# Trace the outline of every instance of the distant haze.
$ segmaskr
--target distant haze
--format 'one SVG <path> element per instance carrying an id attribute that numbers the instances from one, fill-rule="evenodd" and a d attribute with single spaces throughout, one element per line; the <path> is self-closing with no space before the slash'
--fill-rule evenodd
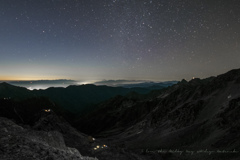
<path id="1" fill-rule="evenodd" d="M 79 81 L 63 79 L 60 79 L 56 80 L 42 80 L 24 81 L 0 81 L 1 82 L 6 82 L 13 85 L 17 86 L 24 87 L 30 90 L 39 89 L 46 89 L 52 87 L 67 87 L 71 85 L 84 85 L 86 84 L 103 85 L 115 87 L 119 87 L 120 86 L 130 88 L 129 86 L 136 84 L 147 84 L 147 85 L 148 86 L 156 84 L 162 82 L 156 82 L 144 80 L 111 80 L 93 81 Z M 168 81 L 172 84 L 176 83 L 178 81 Z M 145 85 L 143 85 L 143 86 L 147 86 Z M 166 83 L 168 83 L 167 81 Z"/>
<path id="2" fill-rule="evenodd" d="M 72 80 L 58 79 L 60 80 L 43 80 L 27 81 L 6 81 L 7 83 L 17 86 L 24 87 L 30 90 L 37 89 L 46 89 L 50 87 L 66 87 L 70 85 L 76 85 L 77 83 L 76 81 Z"/>

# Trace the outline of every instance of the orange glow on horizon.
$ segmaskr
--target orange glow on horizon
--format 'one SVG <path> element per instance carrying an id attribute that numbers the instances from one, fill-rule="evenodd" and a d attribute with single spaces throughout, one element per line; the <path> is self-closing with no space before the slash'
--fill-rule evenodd
<path id="1" fill-rule="evenodd" d="M 53 80 L 62 79 L 66 79 L 64 78 L 55 77 L 53 78 L 54 77 L 49 77 L 48 79 L 48 77 L 32 76 L 20 76 L 22 77 L 18 76 L 0 76 L 0 81 L 30 81 L 45 80 Z"/>

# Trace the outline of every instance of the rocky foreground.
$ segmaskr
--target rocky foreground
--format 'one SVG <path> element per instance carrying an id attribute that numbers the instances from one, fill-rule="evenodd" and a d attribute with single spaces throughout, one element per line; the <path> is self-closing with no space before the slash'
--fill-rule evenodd
<path id="1" fill-rule="evenodd" d="M 5 160 L 17 160 L 15 159 L 24 160 L 33 160 L 31 159 L 40 160 L 67 160 L 65 159 L 74 160 L 97 160 L 97 158 L 86 157 L 81 155 L 77 149 L 73 148 L 67 147 L 64 141 L 63 135 L 57 131 L 38 131 L 24 128 L 18 125 L 12 121 L 6 118 L 0 117 L 0 159 Z"/>
<path id="2" fill-rule="evenodd" d="M 141 153 L 137 153 L 126 150 L 113 144 L 107 143 L 103 141 L 82 133 L 73 128 L 70 124 L 63 119 L 59 117 L 51 110 L 43 110 L 34 116 L 36 120 L 34 125 L 21 124 L 13 122 L 16 120 L 11 120 L 7 118 L 0 117 L 0 160 L 69 160 L 114 160 L 141 160 L 156 159 L 161 160 L 162 156 L 157 154 L 151 155 L 145 155 Z"/>

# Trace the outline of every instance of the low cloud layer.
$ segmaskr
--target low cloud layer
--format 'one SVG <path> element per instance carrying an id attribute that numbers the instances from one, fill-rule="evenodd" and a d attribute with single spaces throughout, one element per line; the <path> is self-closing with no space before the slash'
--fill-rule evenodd
<path id="1" fill-rule="evenodd" d="M 57 80 L 46 80 L 26 81 L 7 81 L 9 84 L 17 86 L 24 87 L 30 90 L 39 89 L 46 89 L 52 87 L 67 87 L 71 85 L 82 85 L 86 84 L 103 85 L 115 87 L 123 87 L 128 88 L 139 87 L 146 88 L 144 87 L 159 86 L 163 86 L 165 87 L 170 86 L 178 82 L 176 81 L 156 82 L 149 81 L 143 80 L 106 80 L 94 82 L 87 81 L 79 81 L 63 79 L 59 79 Z"/>
<path id="2" fill-rule="evenodd" d="M 100 81 L 93 83 L 96 85 L 100 85 L 115 86 L 122 86 L 128 84 L 132 84 L 145 83 L 150 81 L 140 80 L 102 80 L 104 81 Z"/>
<path id="3" fill-rule="evenodd" d="M 179 81 L 171 81 L 161 82 L 157 82 L 142 80 L 106 80 L 97 82 L 93 83 L 96 85 L 101 85 L 114 86 L 119 87 L 119 86 L 128 88 L 139 87 L 149 87 L 157 85 L 158 86 L 166 86 L 164 87 L 170 86 L 177 83 Z"/>
<path id="4" fill-rule="evenodd" d="M 17 86 L 24 87 L 30 90 L 37 89 L 46 89 L 50 87 L 66 87 L 70 85 L 76 85 L 77 83 L 77 82 L 73 80 L 60 79 L 58 80 L 44 80 L 28 81 L 8 81 L 7 83 Z"/>

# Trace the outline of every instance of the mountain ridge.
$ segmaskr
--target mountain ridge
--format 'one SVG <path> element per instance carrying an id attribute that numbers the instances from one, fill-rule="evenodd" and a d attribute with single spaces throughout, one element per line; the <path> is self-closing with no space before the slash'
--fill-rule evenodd
<path id="1" fill-rule="evenodd" d="M 14 86 L 4 82 L 0 84 L 0 98 L 13 98 L 18 100 L 22 100 L 35 97 L 47 97 L 49 98 L 60 106 L 64 109 L 74 113 L 77 112 L 81 113 L 82 112 L 86 112 L 92 108 L 94 108 L 94 105 L 102 101 L 115 96 L 118 95 L 125 95 L 130 92 L 136 92 L 144 94 L 152 90 L 144 88 L 129 88 L 129 89 L 121 87 L 98 86 L 92 84 L 84 85 L 71 85 L 66 88 L 58 87 L 51 87 L 47 89 L 43 90 L 29 90 L 23 87 Z"/>
<path id="2" fill-rule="evenodd" d="M 196 152 L 201 149 L 218 150 L 240 150 L 240 141 L 237 140 L 239 136 L 239 119 L 237 115 L 240 105 L 240 68 L 214 77 L 210 77 L 202 80 L 197 78 L 193 79 L 188 82 L 184 80 L 172 86 L 160 91 L 156 92 L 155 96 L 139 100 L 129 98 L 125 96 L 113 98 L 101 104 L 99 108 L 77 122 L 79 129 L 86 133 L 91 134 L 107 139 L 111 139 L 113 143 L 124 146 L 129 149 L 148 149 L 153 150 L 178 148 L 183 149 L 190 148 Z M 95 130 L 91 130 L 87 125 L 94 125 Z M 186 156 L 190 159 L 198 158 L 196 156 Z M 232 154 L 233 158 L 239 157 L 239 154 Z M 221 158 L 221 154 L 214 154 L 215 157 Z M 107 124 L 103 129 L 99 124 Z M 201 155 L 202 158 L 206 155 Z"/>

